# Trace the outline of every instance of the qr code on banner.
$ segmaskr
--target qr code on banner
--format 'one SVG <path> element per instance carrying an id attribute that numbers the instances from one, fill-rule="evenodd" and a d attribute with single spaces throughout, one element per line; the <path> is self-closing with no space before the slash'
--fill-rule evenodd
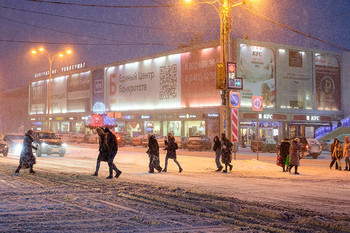
<path id="1" fill-rule="evenodd" d="M 177 94 L 177 66 L 178 65 L 174 64 L 173 65 L 163 66 L 160 67 L 160 86 L 159 99 L 172 99 L 176 98 Z"/>

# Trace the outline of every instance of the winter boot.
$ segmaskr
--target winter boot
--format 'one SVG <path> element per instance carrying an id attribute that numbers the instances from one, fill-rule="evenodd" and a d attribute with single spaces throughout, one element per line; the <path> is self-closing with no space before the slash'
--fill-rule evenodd
<path id="1" fill-rule="evenodd" d="M 116 173 L 115 178 L 117 178 L 121 175 L 122 171 L 118 170 Z"/>
<path id="2" fill-rule="evenodd" d="M 233 165 L 229 164 L 229 170 L 232 171 Z"/>
<path id="3" fill-rule="evenodd" d="M 181 167 L 179 170 L 179 172 L 180 174 L 183 170 Z"/>
<path id="4" fill-rule="evenodd" d="M 348 171 L 348 167 L 346 166 L 344 171 Z"/>
<path id="5" fill-rule="evenodd" d="M 298 173 L 297 169 L 298 171 L 298 166 L 295 166 L 295 174 L 298 175 L 301 173 Z"/>
<path id="6" fill-rule="evenodd" d="M 114 176 L 110 176 L 106 177 L 106 179 L 112 179 L 113 177 Z"/>
<path id="7" fill-rule="evenodd" d="M 35 174 L 35 171 L 33 170 L 33 166 L 30 166 L 30 172 L 29 170 L 30 174 Z"/>
<path id="8" fill-rule="evenodd" d="M 167 168 L 165 168 L 164 167 L 163 172 L 167 172 Z"/>
<path id="9" fill-rule="evenodd" d="M 95 173 L 90 176 L 98 176 L 98 173 L 96 171 Z"/>

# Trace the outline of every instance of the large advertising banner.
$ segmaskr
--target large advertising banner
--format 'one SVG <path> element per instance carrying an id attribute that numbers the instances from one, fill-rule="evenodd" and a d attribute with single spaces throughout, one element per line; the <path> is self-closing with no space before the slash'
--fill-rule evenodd
<path id="1" fill-rule="evenodd" d="M 313 98 L 312 61 L 312 56 L 313 56 L 311 52 L 306 52 L 290 49 L 279 49 L 278 65 L 279 63 L 278 70 L 279 74 L 278 87 L 278 103 L 281 108 L 313 109 L 314 98 Z"/>
<path id="2" fill-rule="evenodd" d="M 59 76 L 61 77 L 54 78 L 52 79 L 50 97 L 50 114 L 61 113 L 66 113 L 67 111 L 67 80 L 68 76 Z"/>
<path id="3" fill-rule="evenodd" d="M 214 48 L 210 48 L 199 50 L 189 52 L 181 54 L 181 91 L 182 89 L 181 103 L 182 107 L 220 106 L 220 90 L 216 90 L 216 64 L 219 60 L 220 54 L 220 47 L 216 47 Z"/>
<path id="4" fill-rule="evenodd" d="M 251 46 L 242 44 L 239 49 L 238 70 L 238 77 L 243 77 L 243 87 L 241 105 L 245 107 L 251 107 L 252 103 L 252 96 L 263 96 L 263 103 L 264 107 L 274 107 L 276 99 L 275 78 L 275 57 L 274 50 L 270 48 L 258 46 Z"/>
<path id="5" fill-rule="evenodd" d="M 316 89 L 317 109 L 320 110 L 336 110 L 336 111 L 340 110 L 341 102 L 341 96 L 340 92 L 341 88 L 340 83 L 340 62 L 338 58 L 334 56 L 330 55 L 318 55 L 315 59 L 316 84 Z"/>
<path id="6" fill-rule="evenodd" d="M 47 82 L 45 81 L 36 81 L 38 82 L 34 82 L 31 84 L 30 93 L 30 114 L 43 114 L 45 113 L 47 98 Z"/>
<path id="7" fill-rule="evenodd" d="M 78 74 L 74 74 L 68 77 L 67 84 L 67 104 L 68 112 L 85 112 L 90 111 L 91 107 L 90 106 L 91 98 L 90 91 L 91 81 L 90 83 L 91 77 L 91 72 L 89 71 L 87 72 L 80 73 Z"/>
<path id="8" fill-rule="evenodd" d="M 92 106 L 93 106 L 97 103 L 104 103 L 104 71 L 103 69 L 93 70 L 92 76 L 93 80 L 92 81 Z"/>
<path id="9" fill-rule="evenodd" d="M 109 95 L 108 103 L 111 111 L 135 110 L 140 109 L 160 109 L 179 108 L 180 106 L 181 91 L 180 80 L 181 69 L 180 64 L 180 54 L 175 55 L 171 55 L 118 66 L 114 67 L 108 67 L 105 72 L 106 84 L 109 89 L 108 91 Z"/>

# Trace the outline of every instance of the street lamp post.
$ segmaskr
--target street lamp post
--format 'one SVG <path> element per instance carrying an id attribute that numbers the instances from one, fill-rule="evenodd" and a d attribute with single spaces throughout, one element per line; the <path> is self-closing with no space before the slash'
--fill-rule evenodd
<path id="1" fill-rule="evenodd" d="M 58 57 L 62 57 L 64 56 L 63 53 L 59 52 L 52 56 L 43 48 L 39 48 L 37 52 L 37 50 L 32 50 L 32 54 L 36 54 L 39 52 L 43 54 L 48 58 L 49 64 L 49 81 L 48 86 L 47 109 L 47 121 L 46 130 L 49 131 L 50 129 L 50 101 L 51 91 L 52 73 L 52 64 L 54 59 L 58 56 Z M 67 55 L 68 54 L 70 54 L 73 52 L 70 50 L 66 50 Z"/>
<path id="2" fill-rule="evenodd" d="M 226 66 L 227 62 L 231 60 L 230 45 L 230 34 L 232 30 L 232 8 L 246 4 L 248 0 L 244 0 L 240 2 L 233 0 L 216 0 L 210 1 L 205 0 L 197 3 L 203 4 L 202 3 L 211 5 L 215 8 L 219 15 L 220 19 L 220 62 Z M 220 123 L 220 133 L 224 133 L 224 131 L 229 139 L 231 136 L 231 120 L 230 122 L 231 116 L 229 106 L 229 92 L 225 81 L 225 87 L 221 91 L 221 96 L 222 104 L 220 108 L 220 114 L 221 118 Z M 223 118 L 226 122 L 226 132 L 225 131 L 224 127 Z M 192 0 L 186 0 L 186 2 L 190 2 Z"/>

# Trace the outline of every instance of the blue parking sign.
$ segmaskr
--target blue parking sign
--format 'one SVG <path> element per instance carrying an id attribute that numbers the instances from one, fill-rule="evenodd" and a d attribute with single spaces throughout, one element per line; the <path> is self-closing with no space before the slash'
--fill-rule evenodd
<path id="1" fill-rule="evenodd" d="M 240 108 L 240 93 L 238 92 L 230 92 L 230 97 L 229 102 L 230 108 Z"/>

